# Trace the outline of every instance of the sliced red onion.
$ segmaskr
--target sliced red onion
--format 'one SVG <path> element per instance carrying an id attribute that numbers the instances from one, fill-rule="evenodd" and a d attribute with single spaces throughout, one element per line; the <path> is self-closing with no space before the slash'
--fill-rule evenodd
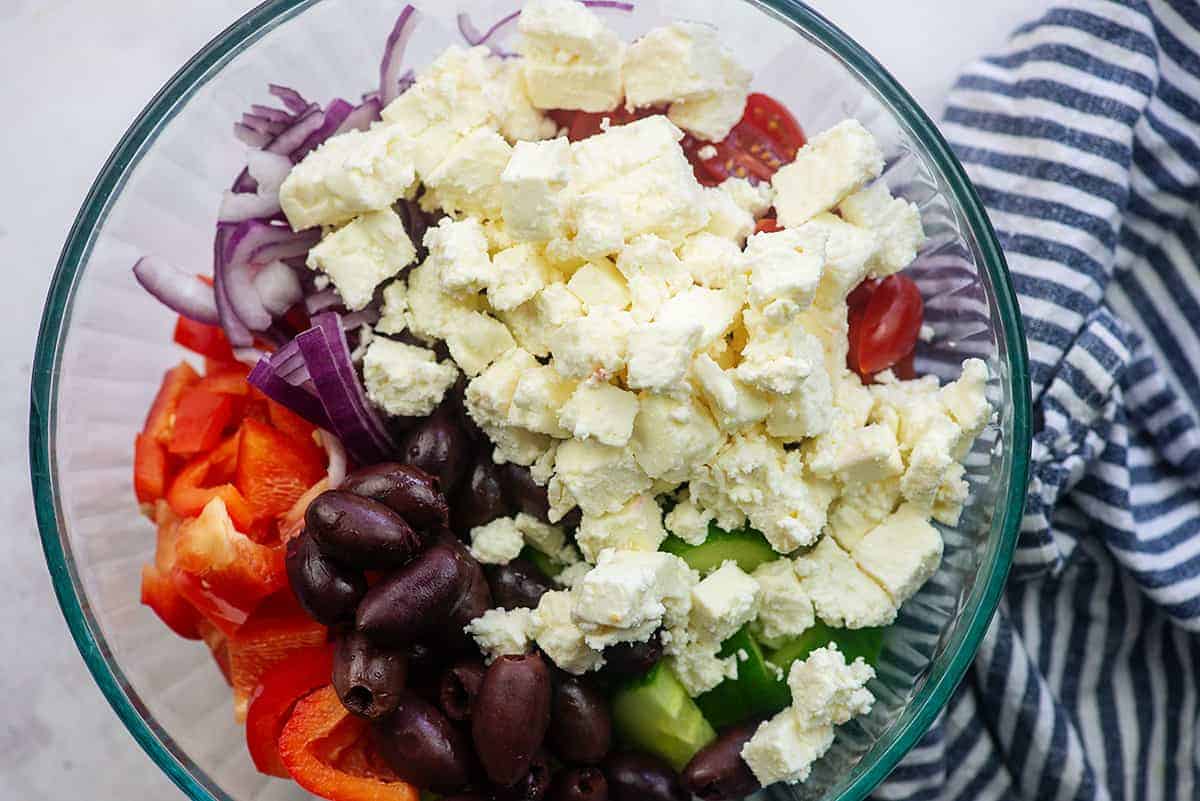
<path id="1" fill-rule="evenodd" d="M 272 135 L 256 131 L 243 123 L 239 122 L 234 124 L 234 134 L 236 138 L 244 143 L 253 147 L 262 147 L 268 144 L 272 140 Z"/>
<path id="2" fill-rule="evenodd" d="M 387 39 L 380 67 L 380 80 L 379 97 L 382 107 L 386 106 L 401 93 L 400 79 L 403 71 L 402 65 L 405 48 L 415 29 L 420 16 L 412 5 L 406 5 L 399 15 L 395 24 Z"/>
<path id="3" fill-rule="evenodd" d="M 293 167 L 292 161 L 285 155 L 263 150 L 252 150 L 247 155 L 247 169 L 249 176 L 255 180 L 258 192 L 263 195 L 276 194 Z"/>
<path id="4" fill-rule="evenodd" d="M 259 218 L 268 218 L 277 214 L 281 211 L 278 194 L 266 195 L 255 193 L 238 193 L 227 191 L 223 195 L 222 200 L 218 213 L 218 222 L 233 223 Z"/>
<path id="5" fill-rule="evenodd" d="M 248 113 L 244 113 L 241 120 L 242 124 L 260 133 L 276 136 L 288 127 L 292 123 L 288 122 L 281 123 L 273 121 Z"/>
<path id="6" fill-rule="evenodd" d="M 235 226 L 230 224 L 218 224 L 214 239 L 213 271 L 214 291 L 220 324 L 232 345 L 236 347 L 244 347 L 253 345 L 253 336 L 236 314 L 227 292 L 225 275 L 229 241 L 233 234 Z"/>
<path id="7" fill-rule="evenodd" d="M 295 121 L 295 115 L 286 111 L 258 104 L 252 104 L 250 113 L 256 116 L 285 126 L 290 124 Z M 305 103 L 305 108 L 307 107 L 307 103 Z"/>
<path id="8" fill-rule="evenodd" d="M 311 315 L 342 305 L 343 301 L 336 289 L 332 287 L 327 288 L 309 295 L 305 299 L 305 305 L 307 312 Z"/>
<path id="9" fill-rule="evenodd" d="M 303 298 L 303 290 L 299 279 L 293 269 L 283 262 L 276 260 L 267 264 L 253 277 L 253 283 L 263 305 L 275 317 L 283 316 L 289 309 Z"/>
<path id="10" fill-rule="evenodd" d="M 347 456 L 345 448 L 339 439 L 330 432 L 324 429 L 319 430 L 321 443 L 325 450 L 328 458 L 327 475 L 329 489 L 336 489 L 345 479 L 347 472 Z"/>
<path id="11" fill-rule="evenodd" d="M 248 220 L 237 225 L 230 235 L 224 257 L 217 270 L 222 279 L 223 290 L 237 318 L 251 331 L 264 331 L 272 325 L 273 317 L 264 305 L 252 281 L 261 265 L 306 251 L 319 239 L 319 231 L 293 233 L 289 227 L 273 225 L 259 220 Z"/>
<path id="12" fill-rule="evenodd" d="M 289 110 L 298 115 L 304 112 L 310 105 L 308 101 L 294 89 L 282 85 L 270 84 L 268 88 L 269 93 L 282 101 Z"/>
<path id="13" fill-rule="evenodd" d="M 503 17 L 481 34 L 476 28 L 467 13 L 462 12 L 457 15 L 457 23 L 460 33 L 465 41 L 472 46 L 485 45 L 496 55 L 503 58 L 511 57 L 516 54 L 502 48 L 490 40 L 519 19 L 521 11 L 517 10 Z"/>
<path id="14" fill-rule="evenodd" d="M 326 428 L 330 426 L 322 405 L 312 389 L 306 371 L 302 380 L 294 384 L 278 375 L 273 365 L 273 357 L 263 356 L 253 368 L 247 378 L 248 383 L 257 388 L 269 397 L 319 427 Z"/>
<path id="15" fill-rule="evenodd" d="M 345 314 L 341 316 L 341 324 L 344 331 L 350 331 L 365 325 L 372 325 L 379 321 L 380 313 L 378 309 L 373 307 L 368 307 L 363 309 Z"/>
<path id="16" fill-rule="evenodd" d="M 322 124 L 307 137 L 300 146 L 290 154 L 294 161 L 299 162 L 310 152 L 326 141 L 341 125 L 346 118 L 355 109 L 350 103 L 340 98 L 334 98 L 325 110 Z"/>
<path id="17" fill-rule="evenodd" d="M 196 276 L 177 269 L 162 259 L 146 256 L 139 259 L 133 267 L 133 273 L 140 284 L 153 296 L 173 311 L 198 322 L 215 326 L 219 321 L 214 289 Z"/>
<path id="18" fill-rule="evenodd" d="M 621 2 L 618 0 L 581 0 L 583 5 L 592 8 L 605 8 L 631 12 L 634 10 L 634 4 L 630 2 Z"/>
<path id="19" fill-rule="evenodd" d="M 366 131 L 372 123 L 380 119 L 381 104 L 377 96 L 363 98 L 363 102 L 352 110 L 333 133 L 337 135 L 352 130 Z"/>
<path id="20" fill-rule="evenodd" d="M 311 135 L 321 127 L 324 121 L 324 113 L 318 108 L 303 114 L 292 126 L 285 130 L 265 147 L 264 149 L 270 152 L 285 155 L 290 157 Z"/>

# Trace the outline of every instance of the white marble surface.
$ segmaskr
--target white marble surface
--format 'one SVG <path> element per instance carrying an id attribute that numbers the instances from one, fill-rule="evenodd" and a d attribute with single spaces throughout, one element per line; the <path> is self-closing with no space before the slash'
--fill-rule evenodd
<path id="1" fill-rule="evenodd" d="M 0 504 L 10 533 L 0 541 L 0 698 L 4 698 L 0 735 L 0 801 L 57 801 L 67 799 L 183 798 L 123 730 L 84 668 L 55 604 L 35 533 L 29 487 L 26 447 L 30 366 L 41 306 L 61 244 L 89 184 L 128 123 L 165 80 L 198 48 L 252 4 L 246 0 L 91 0 L 0 0 L 0 105 L 9 121 L 0 131 L 0 260 L 10 285 L 2 305 L 4 334 L 0 341 L 0 411 L 11 423 L 0 428 Z M 1008 30 L 1046 4 L 1049 0 L 996 0 L 986 3 L 962 3 L 949 0 L 816 0 L 813 4 L 873 52 L 933 114 L 959 66 L 979 52 L 1000 43 Z"/>

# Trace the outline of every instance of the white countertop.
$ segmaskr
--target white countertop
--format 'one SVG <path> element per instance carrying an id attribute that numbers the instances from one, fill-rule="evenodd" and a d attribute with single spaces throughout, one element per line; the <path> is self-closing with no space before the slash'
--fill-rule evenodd
<path id="1" fill-rule="evenodd" d="M 74 215 L 95 174 L 124 129 L 149 98 L 191 54 L 253 3 L 243 0 L 204 0 L 192 3 L 145 0 L 0 0 L 0 105 L 9 121 L 0 132 L 0 261 L 11 284 L 6 296 L 0 343 L 0 410 L 11 423 L 0 430 L 0 501 L 10 533 L 0 541 L 0 587 L 6 588 L 0 608 L 0 689 L 5 711 L 0 723 L 0 801 L 121 800 L 132 798 L 172 799 L 183 798 L 129 737 L 94 685 L 72 643 L 52 595 L 34 525 L 27 464 L 28 381 L 41 306 L 57 256 Z M 1008 30 L 1049 3 L 1045 0 L 997 0 L 987 3 L 962 3 L 949 0 L 813 0 L 813 4 L 876 55 L 934 116 L 959 66 L 983 50 L 1000 45 Z"/>

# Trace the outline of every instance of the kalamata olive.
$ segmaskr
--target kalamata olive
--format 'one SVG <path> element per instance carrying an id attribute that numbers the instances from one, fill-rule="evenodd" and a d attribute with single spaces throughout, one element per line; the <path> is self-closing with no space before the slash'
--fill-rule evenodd
<path id="1" fill-rule="evenodd" d="M 339 637 L 334 655 L 332 683 L 345 708 L 359 717 L 376 720 L 393 712 L 405 685 L 407 659 L 402 651 L 380 648 L 359 632 L 349 631 Z"/>
<path id="2" fill-rule="evenodd" d="M 549 503 L 546 488 L 537 484 L 533 479 L 529 468 L 509 462 L 500 467 L 500 478 L 509 504 L 518 511 L 531 515 L 549 524 Z"/>
<path id="3" fill-rule="evenodd" d="M 407 562 L 425 547 L 426 539 L 417 533 L 402 517 L 380 502 L 340 490 L 329 490 L 317 496 L 308 506 L 305 516 L 306 528 L 324 553 L 346 564 L 364 569 L 376 569 L 399 566 Z"/>
<path id="4" fill-rule="evenodd" d="M 549 801 L 608 801 L 608 785 L 603 773 L 596 767 L 585 767 L 561 771 L 554 779 L 549 795 Z"/>
<path id="5" fill-rule="evenodd" d="M 550 671 L 539 653 L 517 656 L 501 656 L 494 661 L 485 675 L 472 711 L 472 734 L 476 751 L 490 780 L 501 786 L 512 785 L 528 771 L 533 757 L 543 742 L 550 721 L 551 690 Z"/>
<path id="6" fill-rule="evenodd" d="M 489 454 L 482 454 L 472 467 L 466 478 L 456 492 L 452 511 L 455 531 L 465 538 L 471 529 L 512 513 L 504 495 L 500 481 L 499 468 L 492 460 Z"/>
<path id="7" fill-rule="evenodd" d="M 581 511 L 578 507 L 574 507 L 556 524 L 568 531 L 578 528 L 581 520 Z"/>
<path id="8" fill-rule="evenodd" d="M 474 575 L 470 565 L 459 550 L 439 542 L 409 563 L 386 576 L 366 593 L 358 607 L 356 618 L 356 628 L 379 642 L 397 646 L 411 642 L 430 629 L 445 625 L 448 617 L 458 604 Z"/>
<path id="9" fill-rule="evenodd" d="M 602 693 L 593 685 L 575 677 L 568 677 L 558 682 L 553 694 L 552 714 L 547 743 L 564 762 L 580 764 L 597 764 L 606 756 L 611 746 L 612 722 L 608 704 Z"/>
<path id="10" fill-rule="evenodd" d="M 461 721 L 469 719 L 474 702 L 487 669 L 481 662 L 463 660 L 446 669 L 442 674 L 439 684 L 439 705 L 445 715 L 452 720 Z"/>
<path id="11" fill-rule="evenodd" d="M 551 785 L 553 776 L 549 759 L 544 750 L 540 750 L 534 755 L 527 773 L 511 786 L 494 788 L 494 795 L 495 801 L 539 801 L 545 797 Z"/>
<path id="12" fill-rule="evenodd" d="M 463 548 L 465 561 L 470 575 L 467 587 L 456 606 L 451 611 L 448 618 L 449 626 L 447 643 L 453 645 L 457 642 L 461 644 L 473 644 L 464 631 L 465 626 L 482 615 L 493 606 L 492 597 L 486 575 L 481 564 Z"/>
<path id="13" fill-rule="evenodd" d="M 405 650 L 408 664 L 407 679 L 408 688 L 425 698 L 436 701 L 439 691 L 441 675 L 447 664 L 447 656 L 443 650 L 422 642 L 415 642 L 408 645 Z"/>
<path id="14" fill-rule="evenodd" d="M 339 489 L 383 503 L 402 517 L 413 527 L 428 530 L 446 527 L 449 522 L 449 513 L 446 499 L 439 489 L 436 478 L 418 467 L 394 462 L 387 462 L 360 469 L 349 475 Z"/>
<path id="15" fill-rule="evenodd" d="M 622 752 L 610 756 L 604 767 L 610 798 L 614 801 L 688 801 L 689 797 L 683 790 L 669 765 L 654 757 L 636 752 Z"/>
<path id="16" fill-rule="evenodd" d="M 456 794 L 451 796 L 443 796 L 441 801 L 492 801 L 491 796 L 478 793 L 469 793 Z"/>
<path id="17" fill-rule="evenodd" d="M 603 651 L 605 662 L 604 670 L 610 674 L 624 676 L 636 676 L 645 674 L 661 659 L 663 650 L 659 631 L 644 642 L 625 642 L 610 646 Z"/>
<path id="18" fill-rule="evenodd" d="M 681 774 L 680 781 L 685 791 L 706 801 L 723 801 L 739 799 L 757 790 L 761 786 L 741 756 L 741 749 L 758 728 L 758 721 L 752 721 L 726 730 L 714 741 L 697 752 Z"/>
<path id="19" fill-rule="evenodd" d="M 504 565 L 493 566 L 489 570 L 489 583 L 494 602 L 503 609 L 526 608 L 536 608 L 543 594 L 553 589 L 551 581 L 535 566 L 526 559 L 517 558 Z"/>
<path id="20" fill-rule="evenodd" d="M 441 491 L 448 497 L 452 495 L 469 464 L 470 440 L 458 425 L 452 410 L 447 404 L 443 404 L 421 423 L 406 433 L 400 444 L 400 461 L 413 465 L 438 478 Z"/>
<path id="21" fill-rule="evenodd" d="M 341 564 L 323 554 L 312 536 L 305 531 L 287 543 L 285 563 L 290 586 L 301 606 L 314 620 L 325 625 L 332 625 L 353 619 L 356 607 L 369 588 L 362 572 Z"/>
<path id="22" fill-rule="evenodd" d="M 452 792 L 463 788 L 470 781 L 471 767 L 470 740 L 440 713 L 436 707 L 412 693 L 401 692 L 395 711 L 374 725 L 375 742 L 379 752 L 399 778 L 423 788 L 439 792 Z"/>

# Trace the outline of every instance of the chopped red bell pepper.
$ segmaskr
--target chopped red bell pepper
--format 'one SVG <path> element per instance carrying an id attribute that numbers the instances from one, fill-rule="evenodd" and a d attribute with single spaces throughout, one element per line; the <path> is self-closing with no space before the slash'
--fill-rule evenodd
<path id="1" fill-rule="evenodd" d="M 227 684 L 232 685 L 229 649 L 227 636 L 208 619 L 201 617 L 198 626 L 201 638 L 205 643 Z"/>
<path id="2" fill-rule="evenodd" d="M 246 718 L 246 733 L 248 749 L 256 768 L 264 774 L 285 778 L 290 777 L 279 755 L 278 742 L 285 723 L 298 700 L 313 691 L 329 684 L 332 670 L 333 648 L 329 644 L 293 652 L 286 660 L 267 669 L 249 696 Z"/>
<path id="3" fill-rule="evenodd" d="M 287 585 L 283 550 L 259 544 L 236 529 L 221 497 L 213 497 L 198 516 L 185 522 L 180 528 L 172 577 L 178 592 L 227 635 L 232 635 L 267 597 Z"/>
<path id="4" fill-rule="evenodd" d="M 189 389 L 182 394 L 177 405 L 168 450 L 173 454 L 190 455 L 210 451 L 217 445 L 233 418 L 235 411 L 234 401 L 228 395 L 212 392 L 198 386 Z"/>
<path id="5" fill-rule="evenodd" d="M 135 439 L 134 458 L 134 487 L 138 503 L 152 503 L 164 497 L 168 480 L 168 458 L 165 448 L 151 436 L 146 434 L 138 434 Z"/>
<path id="6" fill-rule="evenodd" d="M 182 520 L 172 512 L 165 503 L 159 502 L 156 509 L 157 536 L 154 562 L 142 566 L 141 602 L 152 609 L 167 626 L 179 636 L 188 639 L 200 639 L 201 635 L 198 626 L 202 615 L 176 590 L 171 576 L 176 560 L 176 546 Z"/>
<path id="7" fill-rule="evenodd" d="M 304 789 L 330 801 L 419 801 L 419 791 L 413 786 L 397 779 L 377 755 L 369 742 L 367 724 L 346 711 L 333 688 L 329 685 L 312 693 L 298 702 L 279 739 L 280 757 L 293 779 Z"/>
<path id="8" fill-rule="evenodd" d="M 180 316 L 177 321 L 174 331 L 174 341 L 181 346 L 201 355 L 220 362 L 234 362 L 235 358 L 231 345 L 220 327 L 202 323 Z"/>
<path id="9" fill-rule="evenodd" d="M 229 639 L 231 675 L 235 704 L 235 716 L 239 721 L 245 718 L 249 698 L 267 670 L 292 657 L 297 651 L 323 645 L 328 641 L 327 629 L 307 616 L 296 601 L 290 589 L 286 587 L 263 601 Z"/>
<path id="10" fill-rule="evenodd" d="M 167 371 L 157 394 L 148 413 L 142 432 L 164 446 L 170 442 L 176 408 L 184 391 L 199 380 L 199 376 L 191 366 L 185 362 L 181 362 L 178 366 Z"/>
<path id="11" fill-rule="evenodd" d="M 259 518 L 272 518 L 285 514 L 302 495 L 325 474 L 325 454 L 311 439 L 306 442 L 294 438 L 258 421 L 246 419 L 242 426 L 235 484 Z"/>
<path id="12" fill-rule="evenodd" d="M 200 379 L 196 386 L 196 390 L 204 390 L 214 393 L 244 397 L 248 395 L 251 388 L 246 380 L 247 372 L 232 365 L 224 365 L 219 369 L 210 371 Z"/>
<path id="13" fill-rule="evenodd" d="M 269 422 L 278 430 L 297 440 L 308 443 L 314 443 L 313 434 L 317 428 L 314 424 L 293 412 L 285 406 L 267 398 L 255 388 L 254 393 L 259 396 L 266 402 Z"/>

